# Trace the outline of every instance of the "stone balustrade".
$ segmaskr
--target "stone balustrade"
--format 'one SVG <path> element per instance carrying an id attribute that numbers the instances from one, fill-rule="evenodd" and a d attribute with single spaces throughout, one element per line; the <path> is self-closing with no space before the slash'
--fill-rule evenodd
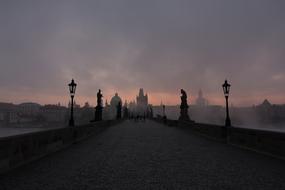
<path id="1" fill-rule="evenodd" d="M 4 172 L 45 156 L 49 154 L 67 147 L 92 135 L 99 133 L 108 127 L 116 124 L 121 121 L 102 121 L 80 126 L 60 128 L 18 135 L 0 138 L 0 173 Z"/>

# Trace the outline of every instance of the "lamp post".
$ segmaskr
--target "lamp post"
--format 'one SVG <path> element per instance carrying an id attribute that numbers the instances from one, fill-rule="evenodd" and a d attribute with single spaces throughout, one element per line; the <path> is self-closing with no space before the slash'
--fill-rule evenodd
<path id="1" fill-rule="evenodd" d="M 229 115 L 228 101 L 229 93 L 231 85 L 227 82 L 227 80 L 224 81 L 226 82 L 222 85 L 224 94 L 225 95 L 226 103 L 226 115 L 225 126 L 231 126 L 231 121 Z"/>
<path id="2" fill-rule="evenodd" d="M 74 119 L 73 115 L 74 99 L 75 93 L 77 84 L 73 81 L 75 80 L 73 78 L 70 84 L 68 84 L 71 98 L 71 113 L 69 122 L 69 126 L 74 126 Z"/>

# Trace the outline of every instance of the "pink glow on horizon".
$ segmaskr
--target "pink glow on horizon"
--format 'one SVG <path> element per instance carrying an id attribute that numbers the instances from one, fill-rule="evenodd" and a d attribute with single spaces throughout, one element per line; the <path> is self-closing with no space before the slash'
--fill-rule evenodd
<path id="1" fill-rule="evenodd" d="M 4 93 L 0 101 L 1 102 L 8 102 L 18 104 L 24 102 L 36 102 L 42 104 L 54 104 L 61 103 L 61 105 L 67 106 L 70 99 L 69 94 L 63 95 L 57 95 L 33 94 L 23 93 L 22 96 L 17 96 L 16 93 L 10 94 L 10 96 Z M 273 104 L 285 104 L 285 100 L 284 96 L 280 95 L 266 95 L 239 96 L 235 94 L 231 94 L 229 101 L 230 105 L 239 106 L 249 106 L 261 104 L 265 100 L 263 99 L 267 99 Z M 151 92 L 145 91 L 148 95 L 149 99 L 149 103 L 153 105 L 160 105 L 162 101 L 162 103 L 166 105 L 180 105 L 180 95 L 179 91 L 174 94 L 159 92 Z M 109 104 L 111 99 L 117 92 L 122 99 L 123 103 L 127 100 L 128 104 L 131 101 L 135 101 L 138 94 L 138 90 L 136 89 L 125 92 L 113 91 L 106 91 L 102 90 L 104 98 L 103 99 L 105 105 L 106 98 Z M 212 94 L 205 94 L 205 98 L 208 100 L 210 105 L 224 105 L 225 101 L 223 94 L 214 93 Z M 93 96 L 87 96 L 81 95 L 77 91 L 75 98 L 76 103 L 82 105 L 86 102 L 93 106 L 96 104 L 96 91 Z M 192 95 L 188 96 L 188 104 L 191 105 L 195 104 L 196 99 L 198 95 Z"/>

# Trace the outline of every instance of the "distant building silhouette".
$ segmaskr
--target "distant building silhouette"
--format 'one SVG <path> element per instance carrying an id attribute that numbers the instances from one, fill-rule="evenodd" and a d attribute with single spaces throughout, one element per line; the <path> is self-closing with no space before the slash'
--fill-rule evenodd
<path id="1" fill-rule="evenodd" d="M 75 100 L 74 102 L 74 108 L 80 108 L 80 104 L 77 104 Z M 69 101 L 68 106 L 69 110 L 71 107 L 71 102 Z"/>
<path id="2" fill-rule="evenodd" d="M 90 102 L 85 102 L 84 106 L 83 107 L 84 109 L 91 108 L 90 104 L 88 103 Z"/>
<path id="3" fill-rule="evenodd" d="M 130 101 L 129 105 L 128 106 L 129 110 L 129 114 L 133 115 L 133 117 L 136 112 L 136 105 L 135 101 Z"/>
<path id="4" fill-rule="evenodd" d="M 208 102 L 203 96 L 202 90 L 200 89 L 198 94 L 198 98 L 196 100 L 196 105 L 200 107 L 203 107 L 208 106 Z"/>
<path id="5" fill-rule="evenodd" d="M 19 120 L 18 112 L 17 110 L 17 106 L 11 103 L 0 103 L 0 127 L 5 127 L 10 124 L 13 123 L 17 123 Z"/>
<path id="6" fill-rule="evenodd" d="M 144 94 L 144 92 L 143 88 L 140 88 L 139 93 L 140 94 L 136 97 L 137 103 L 137 110 L 138 114 L 142 115 L 145 114 L 146 114 L 148 107 L 148 95 L 146 94 Z"/>
<path id="7" fill-rule="evenodd" d="M 33 116 L 37 115 L 40 111 L 41 105 L 37 103 L 29 102 L 25 103 L 23 103 L 19 104 L 19 106 L 20 114 L 26 116 Z"/>
<path id="8" fill-rule="evenodd" d="M 84 106 L 79 110 L 75 110 L 77 111 L 76 113 L 80 112 L 79 113 L 79 116 L 76 121 L 77 121 L 78 124 L 84 124 L 89 123 L 90 119 L 94 117 L 94 108 L 87 102 L 85 102 Z"/>
<path id="9" fill-rule="evenodd" d="M 122 100 L 120 96 L 119 97 L 118 93 L 115 93 L 115 96 L 112 97 L 110 103 L 109 111 L 109 115 L 110 119 L 115 119 L 117 115 L 117 107 L 120 101 L 121 103 L 122 101 Z"/>
<path id="10" fill-rule="evenodd" d="M 122 100 L 120 96 L 119 97 L 118 93 L 115 93 L 115 96 L 113 96 L 110 102 L 111 107 L 116 107 L 120 101 L 121 103 L 122 101 Z"/>
<path id="11" fill-rule="evenodd" d="M 49 122 L 64 122 L 66 117 L 67 111 L 65 107 L 59 105 L 53 104 L 47 104 L 49 105 L 45 105 L 40 108 L 41 115 L 43 116 L 44 121 Z M 75 117 L 78 117 L 78 112 L 76 112 Z M 79 109 L 78 107 L 77 109 Z"/>
<path id="12" fill-rule="evenodd" d="M 265 99 L 262 104 L 258 105 L 261 107 L 267 109 L 265 108 L 270 108 L 272 106 L 270 102 L 266 99 Z"/>
<path id="13" fill-rule="evenodd" d="M 270 102 L 266 99 L 261 103 L 261 104 L 256 107 L 256 111 L 259 117 L 259 120 L 266 123 L 270 123 L 273 120 L 274 108 Z"/>

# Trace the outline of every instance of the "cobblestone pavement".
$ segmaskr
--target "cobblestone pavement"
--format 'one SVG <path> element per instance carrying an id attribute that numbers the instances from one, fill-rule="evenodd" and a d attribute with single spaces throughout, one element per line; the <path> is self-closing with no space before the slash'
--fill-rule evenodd
<path id="1" fill-rule="evenodd" d="M 103 189 L 222 189 L 267 189 L 271 190 L 278 189 L 285 189 L 285 161 L 280 160 L 210 140 L 191 134 L 191 132 L 171 127 L 167 127 L 150 121 L 136 123 L 132 121 L 126 121 L 121 124 L 109 128 L 100 134 L 47 157 L 12 171 L 0 177 L 0 190 L 12 190 L 16 189 L 27 190 L 68 190 Z"/>

